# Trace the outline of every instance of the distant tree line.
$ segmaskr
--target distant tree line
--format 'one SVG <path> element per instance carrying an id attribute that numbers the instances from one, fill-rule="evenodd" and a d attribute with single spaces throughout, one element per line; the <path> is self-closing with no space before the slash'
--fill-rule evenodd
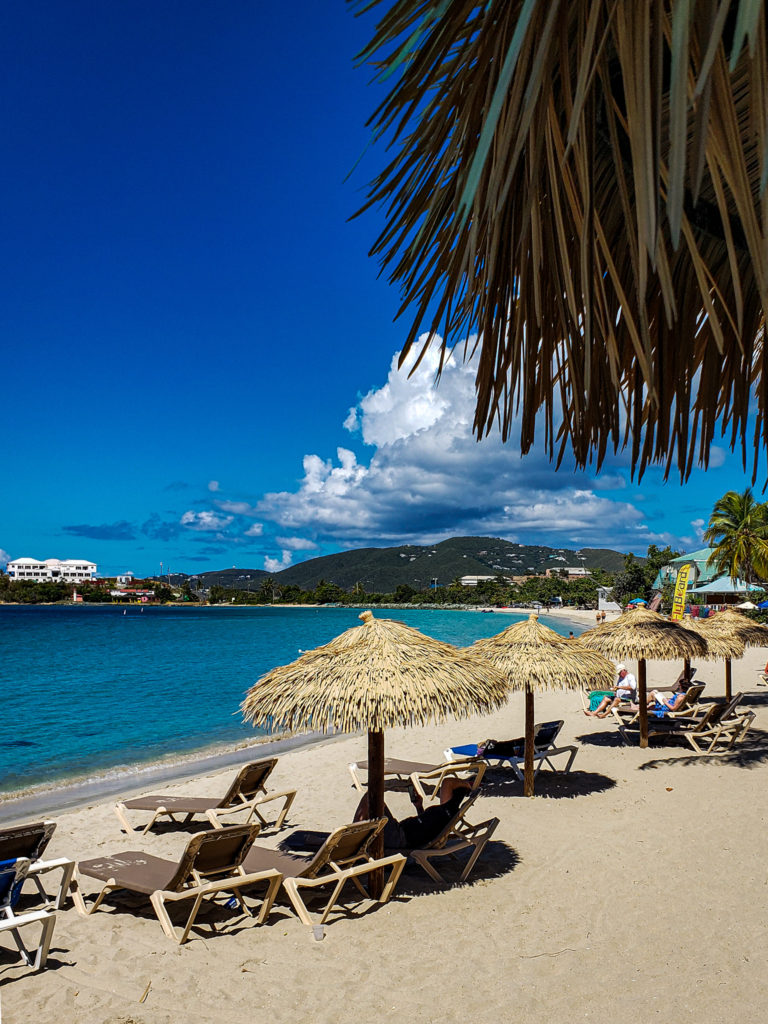
<path id="1" fill-rule="evenodd" d="M 82 599 L 83 603 L 96 604 L 129 603 L 136 600 L 135 596 L 127 594 L 122 597 L 114 597 L 109 593 L 113 586 L 100 583 L 47 582 L 32 580 L 15 580 L 4 573 L 0 573 L 0 602 L 22 604 L 71 603 L 74 589 Z M 174 593 L 168 586 L 152 582 L 151 589 L 155 591 L 151 603 L 166 603 L 174 600 Z"/>

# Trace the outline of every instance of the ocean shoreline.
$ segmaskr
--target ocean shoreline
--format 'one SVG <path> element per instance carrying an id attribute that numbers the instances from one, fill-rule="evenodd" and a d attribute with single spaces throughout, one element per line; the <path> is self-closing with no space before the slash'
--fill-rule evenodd
<path id="1" fill-rule="evenodd" d="M 201 775 L 246 763 L 250 760 L 276 756 L 340 739 L 344 734 L 309 733 L 298 735 L 263 736 L 235 747 L 202 748 L 184 755 L 168 755 L 168 759 L 150 761 L 104 769 L 94 777 L 75 779 L 48 786 L 37 784 L 28 791 L 0 793 L 0 823 L 58 814 L 63 810 L 76 810 L 118 795 L 136 793 L 161 783 L 178 784 Z"/>

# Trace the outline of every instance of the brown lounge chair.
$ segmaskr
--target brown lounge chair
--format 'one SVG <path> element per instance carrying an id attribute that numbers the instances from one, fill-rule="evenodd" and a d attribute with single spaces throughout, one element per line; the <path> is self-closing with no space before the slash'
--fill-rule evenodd
<path id="1" fill-rule="evenodd" d="M 265 828 L 268 823 L 258 808 L 269 802 L 280 799 L 285 800 L 274 825 L 277 829 L 281 828 L 296 794 L 296 790 L 268 793 L 264 784 L 278 762 L 276 757 L 250 763 L 243 766 L 223 797 L 205 797 L 171 796 L 167 794 L 149 795 L 117 802 L 114 811 L 124 829 L 128 832 L 135 831 L 126 814 L 126 810 L 152 811 L 152 816 L 141 834 L 146 834 L 159 817 L 166 816 L 175 821 L 175 814 L 185 814 L 183 824 L 189 823 L 195 815 L 205 815 L 214 828 L 222 828 L 220 817 L 246 811 L 245 825 L 255 816 Z"/>
<path id="2" fill-rule="evenodd" d="M 376 820 L 356 822 L 337 829 L 328 836 L 316 854 L 304 856 L 283 853 L 261 846 L 252 846 L 243 863 L 244 870 L 249 873 L 258 873 L 272 869 L 281 874 L 283 887 L 299 919 L 304 925 L 324 924 L 336 904 L 346 883 L 351 880 L 363 897 L 370 898 L 360 882 L 361 877 L 381 868 L 391 868 L 379 902 L 386 903 L 392 895 L 407 859 L 401 853 L 374 859 L 369 851 L 372 841 L 385 826 L 386 818 Z M 303 890 L 315 891 L 330 886 L 334 886 L 317 922 L 313 922 L 302 894 Z"/>
<path id="3" fill-rule="evenodd" d="M 698 702 L 705 688 L 706 683 L 699 683 L 690 686 L 685 693 L 683 700 L 675 711 L 667 711 L 663 718 L 659 719 L 649 713 L 648 719 L 649 725 L 649 737 L 652 733 L 656 734 L 661 730 L 668 730 L 669 726 L 658 725 L 660 729 L 656 729 L 657 723 L 676 721 L 698 717 L 702 712 Z M 618 707 L 612 709 L 612 715 L 619 725 L 619 731 L 624 741 L 628 740 L 627 732 L 639 727 L 639 709 L 635 706 L 634 708 Z"/>
<path id="4" fill-rule="evenodd" d="M 452 819 L 448 822 L 440 834 L 425 847 L 408 851 L 411 858 L 424 869 L 433 880 L 439 882 L 446 881 L 431 862 L 442 857 L 453 856 L 467 849 L 472 851 L 460 877 L 461 882 L 466 881 L 478 859 L 497 828 L 500 819 L 493 818 L 476 825 L 469 824 L 464 818 L 479 796 L 479 792 L 476 790 L 467 796 Z"/>
<path id="5" fill-rule="evenodd" d="M 739 711 L 738 706 L 744 695 L 740 692 L 733 697 L 731 701 L 725 704 L 710 704 L 702 714 L 685 716 L 677 718 L 666 716 L 653 724 L 649 723 L 649 736 L 684 738 L 696 753 L 725 753 L 746 736 L 755 718 L 754 712 Z"/>
<path id="6" fill-rule="evenodd" d="M 423 800 L 438 799 L 442 782 L 447 778 L 465 778 L 473 791 L 479 787 L 487 766 L 484 762 L 468 759 L 460 761 L 446 761 L 440 764 L 434 764 L 391 758 L 386 758 L 384 762 L 385 790 L 398 791 L 413 789 Z M 348 767 L 355 787 L 359 792 L 365 792 L 366 786 L 357 772 L 368 770 L 368 760 L 357 761 L 349 763 Z"/>
<path id="7" fill-rule="evenodd" d="M 56 909 L 61 909 L 66 898 L 74 868 L 74 862 L 69 858 L 42 859 L 43 854 L 50 842 L 56 827 L 56 822 L 48 820 L 21 825 L 0 827 L 0 862 L 25 857 L 30 863 L 25 877 L 30 878 L 36 885 L 39 893 L 46 903 L 52 902 Z M 38 876 L 54 870 L 61 870 L 62 874 L 56 896 L 52 899 L 45 890 Z"/>
<path id="8" fill-rule="evenodd" d="M 110 857 L 103 857 L 78 862 L 72 884 L 72 894 L 76 909 L 84 916 L 94 913 L 111 890 L 124 889 L 148 896 L 165 934 L 182 945 L 187 939 L 204 899 L 213 899 L 221 892 L 231 892 L 242 910 L 250 914 L 239 891 L 245 887 L 266 881 L 268 886 L 257 921 L 260 925 L 267 917 L 282 880 L 282 874 L 272 868 L 250 871 L 241 866 L 259 830 L 259 824 L 231 826 L 200 833 L 191 838 L 179 861 L 175 862 L 138 851 L 130 851 Z M 170 919 L 165 903 L 193 899 L 193 906 L 179 936 Z M 82 874 L 105 883 L 91 905 L 87 905 L 81 890 L 80 878 Z"/>

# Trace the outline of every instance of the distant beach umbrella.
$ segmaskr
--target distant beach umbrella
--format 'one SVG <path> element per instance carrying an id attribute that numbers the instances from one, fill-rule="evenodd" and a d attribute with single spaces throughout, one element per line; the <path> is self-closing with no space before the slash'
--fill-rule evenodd
<path id="1" fill-rule="evenodd" d="M 728 630 L 722 626 L 717 627 L 714 617 L 703 619 L 695 618 L 686 613 L 681 622 L 681 625 L 698 633 L 706 640 L 708 648 L 707 654 L 703 656 L 704 660 L 723 660 L 725 664 L 725 681 L 726 699 L 730 701 L 731 693 L 731 658 L 742 658 L 746 646 L 745 641 L 734 632 Z M 687 676 L 690 671 L 690 660 L 686 658 L 684 670 Z"/>
<path id="2" fill-rule="evenodd" d="M 584 645 L 615 660 L 634 659 L 638 660 L 638 694 L 640 729 L 640 747 L 648 746 L 647 683 L 646 659 L 659 660 L 680 660 L 706 656 L 707 644 L 701 635 L 665 618 L 659 614 L 639 606 L 625 612 L 613 621 L 593 628 L 582 634 L 579 639 Z"/>
<path id="3" fill-rule="evenodd" d="M 496 635 L 476 641 L 467 650 L 482 656 L 503 673 L 512 690 L 525 690 L 525 737 L 524 796 L 534 796 L 533 748 L 534 732 L 534 692 L 585 688 L 604 689 L 613 685 L 615 673 L 614 666 L 600 654 L 587 649 L 576 639 L 566 638 L 540 623 L 534 613 L 527 620 L 517 622 Z"/>
<path id="4" fill-rule="evenodd" d="M 360 615 L 363 625 L 348 630 L 327 644 L 306 653 L 292 663 L 269 671 L 249 690 L 241 707 L 245 720 L 272 731 L 283 729 L 295 732 L 339 730 L 345 732 L 368 730 L 369 804 L 371 818 L 381 817 L 384 812 L 384 729 L 399 726 L 418 726 L 452 717 L 485 714 L 502 706 L 508 698 L 509 686 L 504 676 L 481 658 L 423 634 L 416 629 L 396 621 L 375 618 L 369 610 Z M 381 854 L 383 842 L 379 836 L 377 856 Z"/>
<path id="5" fill-rule="evenodd" d="M 702 626 L 706 623 L 707 633 L 702 628 L 701 633 L 706 636 L 711 635 L 721 638 L 734 640 L 742 645 L 742 649 L 739 654 L 725 655 L 725 695 L 727 700 L 731 700 L 732 692 L 732 676 L 731 657 L 741 657 L 746 646 L 768 647 L 768 627 L 754 621 L 742 614 L 731 609 L 716 612 L 702 622 Z"/>

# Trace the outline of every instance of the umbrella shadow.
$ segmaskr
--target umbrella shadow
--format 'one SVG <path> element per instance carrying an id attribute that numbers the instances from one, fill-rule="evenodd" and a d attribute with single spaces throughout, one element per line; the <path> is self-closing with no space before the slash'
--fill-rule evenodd
<path id="1" fill-rule="evenodd" d="M 468 887 L 510 874 L 522 861 L 516 850 L 504 841 L 491 839 L 485 847 L 480 858 L 473 868 L 470 877 L 464 883 L 459 880 L 470 851 L 458 855 L 441 858 L 438 867 L 445 881 L 437 882 L 429 878 L 421 868 L 409 859 L 400 878 L 395 895 L 414 897 L 423 896 L 444 891 L 448 887 L 462 886 Z"/>
<path id="2" fill-rule="evenodd" d="M 470 851 L 463 852 L 458 855 L 440 858 L 439 869 L 446 879 L 442 884 L 431 880 L 418 865 L 409 859 L 398 883 L 394 899 L 398 896 L 419 896 L 443 890 L 446 886 L 458 884 L 460 875 Z M 462 885 L 470 885 L 506 875 L 520 863 L 520 858 L 516 850 L 503 841 L 491 839 L 486 845 L 468 880 Z M 277 847 L 285 853 L 300 853 L 309 854 L 317 852 L 327 837 L 327 833 L 316 830 L 298 830 L 282 838 Z"/>
<path id="3" fill-rule="evenodd" d="M 581 734 L 575 737 L 578 742 L 587 745 L 591 745 L 605 747 L 614 747 L 619 748 L 625 745 L 620 734 L 616 728 L 609 730 L 604 730 Z"/>
<path id="4" fill-rule="evenodd" d="M 661 767 L 678 765 L 682 767 L 697 765 L 710 765 L 714 764 L 730 766 L 745 769 L 751 769 L 768 763 L 768 732 L 757 729 L 751 729 L 748 735 L 741 743 L 730 750 L 719 753 L 694 753 L 681 737 L 660 738 L 666 741 L 665 746 L 671 750 L 673 742 L 682 749 L 680 755 L 654 758 L 639 766 L 639 770 L 651 770 Z"/>

